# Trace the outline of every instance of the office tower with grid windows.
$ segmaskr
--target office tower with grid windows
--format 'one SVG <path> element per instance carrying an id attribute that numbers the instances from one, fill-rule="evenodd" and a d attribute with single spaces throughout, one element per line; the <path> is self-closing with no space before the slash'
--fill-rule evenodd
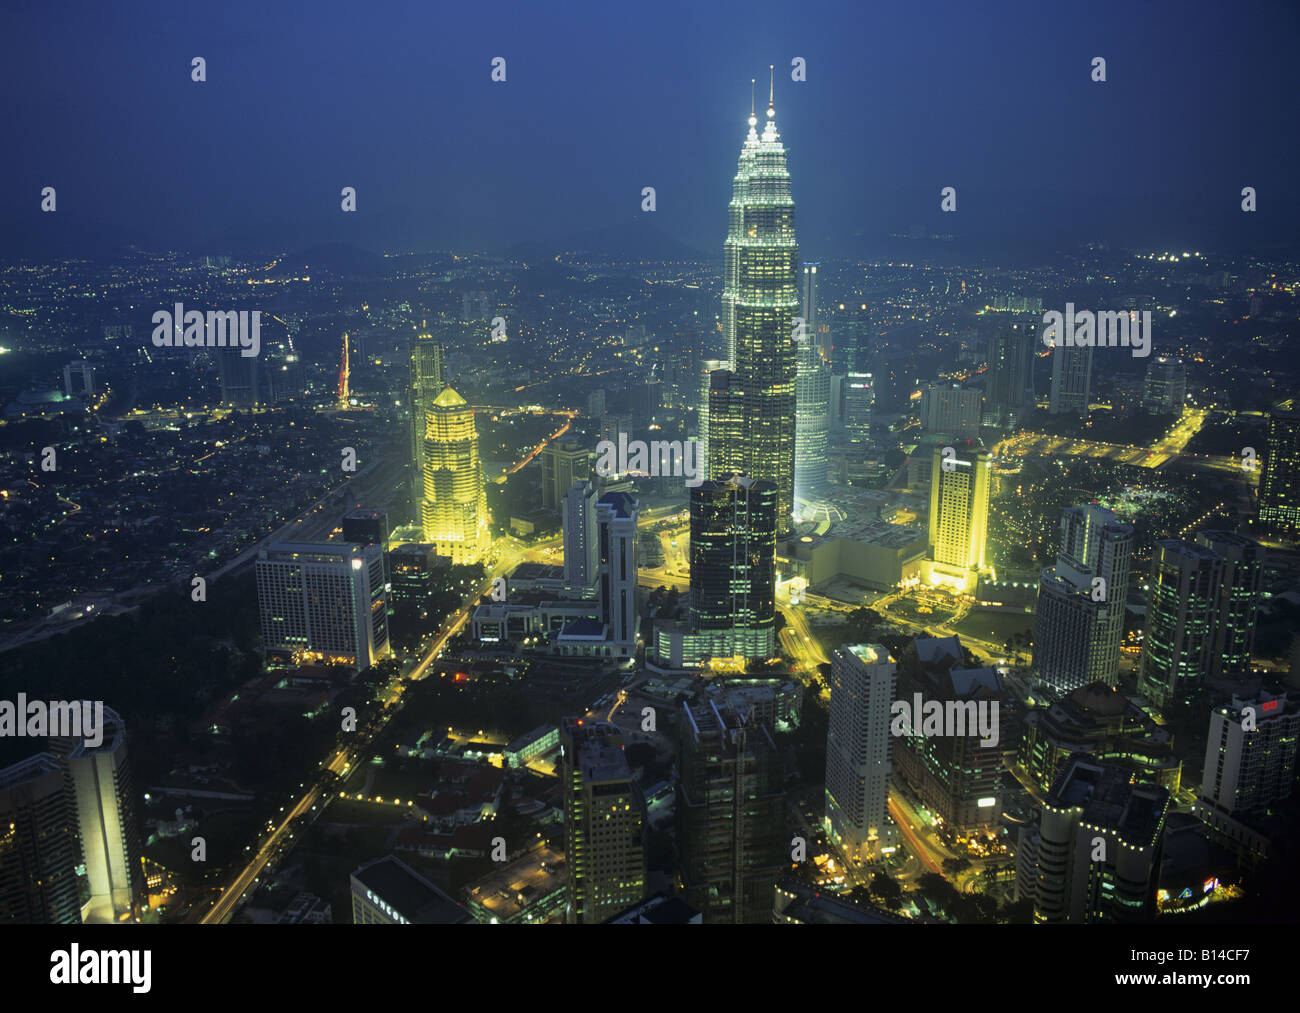
<path id="1" fill-rule="evenodd" d="M 280 542 L 258 552 L 256 572 L 261 630 L 268 655 L 297 662 L 308 660 L 342 664 L 362 671 L 389 654 L 387 617 L 388 597 L 383 546 L 376 544 L 338 542 L 316 543 Z"/>
<path id="2" fill-rule="evenodd" d="M 1202 689 L 1212 666 L 1224 564 L 1223 558 L 1210 548 L 1179 539 L 1158 540 L 1153 548 L 1149 582 L 1150 587 L 1138 686 L 1138 691 L 1161 709 L 1174 702 L 1185 702 Z"/>
<path id="3" fill-rule="evenodd" d="M 1300 537 L 1300 412 L 1272 413 L 1269 418 L 1267 440 L 1259 489 L 1259 522 L 1265 530 L 1291 538 Z"/>
<path id="4" fill-rule="evenodd" d="M 79 855 L 75 828 L 77 819 L 67 787 L 64 764 L 51 752 L 37 754 L 0 771 L 0 924 L 81 924 L 81 903 L 76 869 Z"/>
<path id="5" fill-rule="evenodd" d="M 1230 531 L 1208 530 L 1197 533 L 1196 544 L 1209 548 L 1224 560 L 1212 653 L 1211 675 L 1243 678 L 1249 675 L 1259 607 L 1262 599 L 1263 548 L 1255 539 Z"/>
<path id="6" fill-rule="evenodd" d="M 775 555 L 777 492 L 774 483 L 733 475 L 706 482 L 690 490 L 690 525 L 691 625 L 696 635 L 709 643 L 709 654 L 716 657 L 769 658 L 774 652 L 775 618 Z"/>
<path id="7" fill-rule="evenodd" d="M 562 788 L 564 793 L 567 888 L 566 921 L 571 924 L 598 924 L 645 898 L 646 862 L 644 804 L 623 750 L 623 731 L 612 723 L 565 717 L 560 726 Z"/>
<path id="8" fill-rule="evenodd" d="M 875 644 L 858 644 L 838 648 L 832 657 L 825 783 L 825 826 L 831 842 L 851 861 L 862 861 L 879 853 L 882 848 L 893 846 L 893 824 L 888 814 L 888 791 L 893 753 L 893 738 L 890 728 L 891 709 L 896 696 L 896 665 L 885 647 Z"/>
<path id="9" fill-rule="evenodd" d="M 784 774 L 781 754 L 766 724 L 724 703 L 711 700 L 695 705 L 683 703 L 679 721 L 677 822 L 679 842 L 681 890 L 687 903 L 701 912 L 704 924 L 771 923 L 773 888 L 788 859 L 788 840 L 783 832 L 785 820 Z"/>
<path id="10" fill-rule="evenodd" d="M 973 590 L 978 572 L 985 567 L 987 524 L 992 457 L 977 441 L 958 441 L 949 446 L 934 446 L 930 477 L 931 489 L 929 524 L 930 558 L 922 569 L 927 582 L 934 586 L 949 586 L 960 591 Z"/>
<path id="11" fill-rule="evenodd" d="M 1131 567 L 1134 527 L 1120 523 L 1113 511 L 1091 504 L 1066 508 L 1060 522 L 1061 535 L 1056 564 L 1042 572 L 1035 612 L 1033 669 L 1038 679 L 1062 695 L 1095 682 L 1117 685 L 1120 652 Z"/>

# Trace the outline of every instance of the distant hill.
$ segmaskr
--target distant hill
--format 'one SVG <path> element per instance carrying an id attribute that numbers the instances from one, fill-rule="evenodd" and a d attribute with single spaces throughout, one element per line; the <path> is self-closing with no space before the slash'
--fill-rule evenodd
<path id="1" fill-rule="evenodd" d="M 284 256 L 269 273 L 275 277 L 298 276 L 314 270 L 344 276 L 380 276 L 386 272 L 385 258 L 372 252 L 347 243 L 324 243 Z"/>
<path id="2" fill-rule="evenodd" d="M 507 257 L 520 260 L 551 259 L 557 255 L 578 253 L 590 256 L 614 259 L 683 260 L 697 261 L 711 259 L 707 255 L 695 248 L 679 241 L 651 224 L 648 218 L 639 217 L 632 220 L 574 234 L 557 240 L 531 241 L 515 245 L 504 252 Z"/>

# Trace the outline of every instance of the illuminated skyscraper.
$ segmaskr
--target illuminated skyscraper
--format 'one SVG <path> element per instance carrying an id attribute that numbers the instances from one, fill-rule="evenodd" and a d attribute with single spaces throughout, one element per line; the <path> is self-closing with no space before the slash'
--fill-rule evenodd
<path id="1" fill-rule="evenodd" d="M 774 653 L 775 609 L 775 567 L 776 486 L 742 476 L 726 476 L 717 480 L 705 482 L 690 491 L 690 523 L 691 621 L 694 632 L 709 641 L 711 656 L 766 658 Z"/>
<path id="2" fill-rule="evenodd" d="M 1254 695 L 1232 698 L 1231 705 L 1215 709 L 1210 716 L 1200 797 L 1193 809 L 1206 823 L 1223 827 L 1226 817 L 1263 813 L 1274 803 L 1290 796 L 1293 790 L 1298 735 L 1300 731 L 1300 709 L 1293 701 L 1289 706 L 1286 694 L 1272 694 L 1261 690 Z"/>
<path id="3" fill-rule="evenodd" d="M 973 590 L 977 572 L 984 567 L 990 480 L 992 459 L 988 451 L 974 441 L 957 441 L 954 445 L 934 448 L 931 470 L 931 488 L 929 526 L 931 560 L 923 568 L 931 585 L 948 585 L 964 591 Z"/>
<path id="4" fill-rule="evenodd" d="M 860 300 L 843 302 L 833 305 L 823 319 L 829 323 L 829 334 L 832 347 L 830 360 L 833 373 L 838 376 L 870 369 L 874 350 L 871 312 L 867 303 Z"/>
<path id="5" fill-rule="evenodd" d="M 1187 381 L 1185 365 L 1181 360 L 1166 356 L 1159 356 L 1151 359 L 1145 374 L 1142 403 L 1146 411 L 1151 414 L 1181 414 L 1185 403 Z"/>
<path id="6" fill-rule="evenodd" d="M 135 792 L 127 755 L 125 727 L 120 715 L 105 707 L 102 744 L 93 747 L 83 740 L 65 738 L 51 739 L 51 751 L 66 761 L 90 896 L 82 909 L 83 923 L 114 923 L 138 918 L 145 898 L 142 852 L 135 807 Z"/>
<path id="7" fill-rule="evenodd" d="M 875 399 L 875 380 L 872 374 L 853 371 L 839 378 L 838 388 L 841 397 L 840 414 L 844 443 L 856 446 L 863 446 L 870 443 L 870 431 Z"/>
<path id="8" fill-rule="evenodd" d="M 775 112 L 771 96 L 761 137 L 752 111 L 734 182 L 725 252 L 722 321 L 730 365 L 739 439 L 724 443 L 716 437 L 719 426 L 710 420 L 709 478 L 737 472 L 776 485 L 778 526 L 783 532 L 792 526 L 796 424 L 795 393 L 797 367 L 792 321 L 799 311 L 798 249 L 794 229 L 794 211 L 785 151 L 774 124 Z"/>
<path id="9" fill-rule="evenodd" d="M 704 923 L 771 923 L 773 887 L 788 859 L 787 840 L 784 834 L 785 800 L 781 753 L 764 723 L 713 700 L 696 705 L 683 704 L 679 717 L 677 825 L 679 834 L 679 874 L 685 900 L 702 913 Z"/>
<path id="10" fill-rule="evenodd" d="M 600 494 L 599 488 L 590 481 L 575 481 L 562 500 L 563 559 L 566 594 L 582 598 L 595 596 L 599 583 L 600 552 L 596 504 Z"/>
<path id="11" fill-rule="evenodd" d="M 1205 678 L 1211 670 L 1224 564 L 1224 559 L 1208 547 L 1177 539 L 1166 539 L 1155 542 L 1152 555 L 1149 600 L 1146 615 L 1138 691 L 1159 707 L 1187 699 L 1203 687 Z"/>
<path id="12" fill-rule="evenodd" d="M 425 431 L 425 414 L 445 386 L 445 373 L 443 347 L 426 331 L 422 330 L 411 343 L 408 403 L 411 417 L 410 436 L 410 487 L 414 518 L 420 519 L 420 504 L 423 498 L 423 466 Z"/>
<path id="13" fill-rule="evenodd" d="M 1067 507 L 1060 521 L 1061 538 L 1056 565 L 1043 571 L 1035 611 L 1033 669 L 1038 679 L 1063 694 L 1098 681 L 1114 687 L 1118 680 L 1119 652 L 1129 583 L 1134 527 L 1119 523 L 1114 513 L 1097 505 Z"/>
<path id="14" fill-rule="evenodd" d="M 576 440 L 567 439 L 549 443 L 540 453 L 542 468 L 542 507 L 546 510 L 557 510 L 575 481 L 584 482 L 591 476 L 591 451 Z"/>
<path id="15" fill-rule="evenodd" d="M 814 499 L 827 485 L 828 451 L 830 432 L 830 371 L 809 329 L 797 345 L 795 496 L 803 500 Z"/>
<path id="16" fill-rule="evenodd" d="M 1211 549 L 1224 560 L 1212 653 L 1212 675 L 1244 677 L 1249 673 L 1255 637 L 1256 622 L 1262 595 L 1263 548 L 1254 539 L 1229 531 L 1202 531 L 1195 536 L 1197 544 Z"/>
<path id="17" fill-rule="evenodd" d="M 1154 916 L 1166 821 L 1171 799 L 1168 788 L 1139 782 L 1127 767 L 1098 762 L 1087 754 L 1075 753 L 1036 812 L 1036 824 L 1022 828 L 1016 875 L 1016 899 L 1032 901 L 1035 924 L 1150 921 Z"/>
<path id="18" fill-rule="evenodd" d="M 981 395 L 979 389 L 963 388 L 958 384 L 930 385 L 923 391 L 920 409 L 922 425 L 928 432 L 947 433 L 964 440 L 978 438 L 981 422 Z"/>
<path id="19" fill-rule="evenodd" d="M 1269 417 L 1267 444 L 1259 490 L 1259 521 L 1265 529 L 1294 537 L 1300 533 L 1300 413 L 1274 413 Z"/>
<path id="20" fill-rule="evenodd" d="M 1066 346 L 1062 344 L 1053 348 L 1051 355 L 1052 366 L 1049 410 L 1050 414 L 1068 414 L 1087 415 L 1089 402 L 1093 351 L 1092 346 Z"/>
<path id="21" fill-rule="evenodd" d="M 623 731 L 611 723 L 565 717 L 560 726 L 568 898 L 565 920 L 571 924 L 598 924 L 644 898 L 645 892 L 646 862 L 643 802 L 623 750 Z"/>
<path id="22" fill-rule="evenodd" d="M 988 373 L 986 391 L 986 418 L 989 424 L 1008 429 L 1021 419 L 1028 408 L 1033 407 L 1033 350 L 1036 339 L 1036 327 L 1034 321 L 1018 321 L 1002 328 L 989 338 Z"/>
<path id="23" fill-rule="evenodd" d="M 826 806 L 825 823 L 829 838 L 847 857 L 856 861 L 865 859 L 890 840 L 892 824 L 887 811 L 893 744 L 890 728 L 891 707 L 896 697 L 896 665 L 885 647 L 873 644 L 858 644 L 838 648 L 832 657 L 825 783 Z"/>
<path id="24" fill-rule="evenodd" d="M 599 559 L 599 594 L 602 620 L 608 629 L 610 656 L 627 658 L 635 655 L 639 630 L 637 599 L 639 564 L 638 537 L 638 502 L 629 492 L 611 491 L 601 495 L 595 506 Z"/>
<path id="25" fill-rule="evenodd" d="M 71 807 L 63 763 L 52 753 L 41 753 L 0 771 L 0 924 L 81 924 L 79 887 L 75 869 L 77 862 L 76 814 Z"/>
<path id="26" fill-rule="evenodd" d="M 424 413 L 425 426 L 422 519 L 425 541 L 433 543 L 437 554 L 450 557 L 454 564 L 474 563 L 481 559 L 488 542 L 488 517 L 473 409 L 449 386 L 441 391 Z"/>
<path id="27" fill-rule="evenodd" d="M 388 599 L 383 545 L 346 542 L 303 543 L 279 542 L 260 550 L 255 564 L 262 638 L 268 653 L 295 661 L 313 660 L 349 665 L 360 672 L 389 654 L 387 617 Z"/>

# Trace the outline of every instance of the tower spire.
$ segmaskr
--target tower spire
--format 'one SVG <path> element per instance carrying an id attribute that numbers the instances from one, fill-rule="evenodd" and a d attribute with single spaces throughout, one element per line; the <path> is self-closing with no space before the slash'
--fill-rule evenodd
<path id="1" fill-rule="evenodd" d="M 751 109 L 750 116 L 752 120 L 755 116 L 755 91 L 756 79 L 751 79 Z"/>
<path id="2" fill-rule="evenodd" d="M 770 73 L 769 108 L 772 108 L 774 103 L 774 65 L 769 66 Z"/>

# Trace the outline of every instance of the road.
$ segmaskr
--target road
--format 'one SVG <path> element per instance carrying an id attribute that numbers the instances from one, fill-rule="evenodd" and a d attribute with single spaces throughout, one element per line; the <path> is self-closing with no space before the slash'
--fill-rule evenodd
<path id="1" fill-rule="evenodd" d="M 266 868 L 277 856 L 292 834 L 290 829 L 295 819 L 309 813 L 325 794 L 326 786 L 314 782 L 261 846 L 253 857 L 222 892 L 215 905 L 198 920 L 203 923 L 227 923 L 238 906 Z M 442 653 L 448 641 L 462 629 L 480 598 L 489 592 L 494 578 L 502 572 L 502 563 L 509 557 L 504 556 L 486 577 L 478 592 L 456 613 L 453 621 L 432 643 L 420 662 L 405 677 L 408 682 L 423 678 L 429 667 Z M 352 746 L 340 746 L 321 764 L 322 769 L 340 776 L 354 764 L 358 753 L 374 739 L 401 708 L 401 691 L 404 687 L 398 686 L 386 701 L 371 738 Z"/>

